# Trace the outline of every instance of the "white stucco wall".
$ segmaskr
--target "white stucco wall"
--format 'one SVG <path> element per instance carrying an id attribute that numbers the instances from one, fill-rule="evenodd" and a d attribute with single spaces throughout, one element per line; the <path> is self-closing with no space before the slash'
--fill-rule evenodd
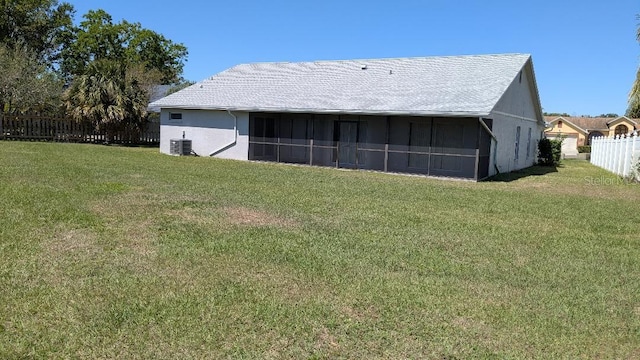
<path id="1" fill-rule="evenodd" d="M 171 139 L 181 139 L 184 131 L 184 138 L 192 140 L 192 150 L 200 156 L 209 156 L 213 153 L 220 151 L 215 157 L 242 160 L 248 160 L 248 150 L 249 114 L 242 112 L 232 112 L 237 118 L 236 136 L 234 132 L 235 119 L 225 111 L 201 110 L 162 109 L 160 121 L 160 152 L 169 154 Z M 170 113 L 182 113 L 182 120 L 170 120 Z"/>
<path id="2" fill-rule="evenodd" d="M 493 145 L 492 151 L 492 159 L 489 171 L 489 175 L 495 175 L 494 158 L 499 171 L 503 173 L 512 171 L 532 166 L 537 162 L 537 145 L 543 127 L 534 121 L 519 119 L 502 115 L 493 115 L 493 132 L 499 142 Z M 516 147 L 516 135 L 518 126 L 520 126 L 520 134 L 518 160 L 515 159 Z M 531 130 L 531 138 L 529 142 L 528 138 L 528 133 L 530 128 Z M 529 150 L 527 156 L 527 145 Z M 493 155 L 495 151 L 495 158 Z"/>
<path id="3" fill-rule="evenodd" d="M 541 112 L 535 100 L 533 83 L 531 77 L 531 69 L 528 64 L 523 70 L 521 76 L 516 77 L 496 106 L 489 117 L 493 120 L 493 131 L 499 142 L 493 145 L 491 163 L 489 171 L 490 175 L 496 175 L 495 164 L 501 173 L 513 171 L 534 165 L 537 161 L 537 144 L 544 129 Z M 516 135 L 518 126 L 520 126 L 519 157 L 515 160 L 516 146 Z M 531 128 L 531 138 L 528 142 L 528 134 Z M 527 157 L 527 145 L 529 150 Z"/>

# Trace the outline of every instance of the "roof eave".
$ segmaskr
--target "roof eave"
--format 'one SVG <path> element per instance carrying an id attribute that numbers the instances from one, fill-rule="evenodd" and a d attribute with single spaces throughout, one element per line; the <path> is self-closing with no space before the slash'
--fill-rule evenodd
<path id="1" fill-rule="evenodd" d="M 618 122 L 625 121 L 625 120 L 635 125 L 638 125 L 638 123 L 632 119 L 626 116 L 620 116 L 608 122 L 607 123 L 608 126 L 610 126 L 615 123 Z"/>
<path id="2" fill-rule="evenodd" d="M 323 109 L 301 108 L 254 107 L 217 106 L 175 105 L 160 105 L 155 107 L 159 107 L 163 109 L 198 110 L 219 111 L 252 112 L 289 113 L 306 113 L 329 114 L 375 115 L 388 116 L 425 116 L 462 117 L 486 117 L 491 113 L 484 111 L 432 111 L 410 110 L 386 110 L 350 109 Z"/>

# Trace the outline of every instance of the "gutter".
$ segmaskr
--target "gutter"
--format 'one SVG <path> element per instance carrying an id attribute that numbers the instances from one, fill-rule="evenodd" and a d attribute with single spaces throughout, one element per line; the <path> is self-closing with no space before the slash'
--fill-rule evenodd
<path id="1" fill-rule="evenodd" d="M 497 143 L 498 141 L 496 137 L 489 127 L 488 126 L 484 121 L 482 117 L 480 117 L 479 120 L 479 122 L 482 126 L 487 132 L 496 142 Z"/>
<path id="2" fill-rule="evenodd" d="M 202 110 L 231 111 L 240 112 L 255 112 L 278 113 L 302 113 L 333 114 L 356 115 L 394 116 L 415 116 L 438 117 L 465 117 L 476 118 L 480 116 L 488 116 L 491 114 L 483 111 L 455 112 L 429 111 L 391 110 L 387 111 L 383 110 L 341 109 L 296 108 L 276 107 L 227 107 L 211 105 L 212 106 L 192 105 L 165 105 L 163 104 L 158 106 L 163 109 Z"/>
<path id="3" fill-rule="evenodd" d="M 494 142 L 495 140 L 495 145 L 493 155 L 494 168 L 495 168 L 497 174 L 501 173 L 500 172 L 497 163 L 498 142 L 498 140 L 494 133 L 491 130 L 485 122 L 483 118 L 479 116 L 479 122 L 480 124 L 491 137 Z"/>
<path id="4" fill-rule="evenodd" d="M 234 118 L 234 125 L 233 129 L 234 133 L 234 140 L 230 143 L 213 152 L 208 155 L 210 156 L 214 156 L 236 145 L 237 143 L 238 136 L 237 129 L 237 116 L 233 114 L 230 110 L 226 110 L 229 115 Z"/>

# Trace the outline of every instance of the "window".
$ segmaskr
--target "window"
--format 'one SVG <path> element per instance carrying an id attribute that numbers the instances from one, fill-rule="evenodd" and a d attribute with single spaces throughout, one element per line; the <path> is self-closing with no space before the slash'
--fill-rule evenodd
<path id="1" fill-rule="evenodd" d="M 628 127 L 625 125 L 622 124 L 615 127 L 615 131 L 614 134 L 617 135 L 624 135 L 628 133 Z"/>
<path id="2" fill-rule="evenodd" d="M 518 161 L 519 157 L 519 153 L 520 137 L 521 128 L 519 125 L 516 129 L 515 148 L 515 153 L 514 160 L 517 161 Z"/>
<path id="3" fill-rule="evenodd" d="M 178 121 L 182 120 L 182 113 L 170 113 L 170 115 L 169 119 L 172 121 Z"/>
<path id="4" fill-rule="evenodd" d="M 527 139 L 527 143 L 526 158 L 529 159 L 531 151 L 531 142 L 532 132 L 532 128 L 529 128 L 528 131 Z"/>
<path id="5" fill-rule="evenodd" d="M 562 121 L 558 121 L 557 125 L 558 129 L 562 129 L 563 125 L 563 122 Z"/>
<path id="6" fill-rule="evenodd" d="M 589 133 L 587 141 L 587 145 L 591 145 L 594 138 L 601 137 L 605 136 L 601 133 L 602 132 L 596 131 Z"/>

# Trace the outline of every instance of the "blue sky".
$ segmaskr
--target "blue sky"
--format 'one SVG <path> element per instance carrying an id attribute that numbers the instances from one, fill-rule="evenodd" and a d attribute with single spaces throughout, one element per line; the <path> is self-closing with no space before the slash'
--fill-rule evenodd
<path id="1" fill-rule="evenodd" d="M 302 61 L 371 58 L 502 53 L 532 53 L 543 109 L 548 112 L 566 112 L 572 115 L 611 113 L 623 114 L 627 106 L 627 96 L 640 61 L 640 46 L 635 38 L 640 4 L 637 0 L 593 1 L 559 0 L 518 1 L 494 0 L 354 1 L 319 0 L 311 2 L 300 0 L 242 1 L 90 0 L 67 0 L 77 9 L 76 22 L 89 10 L 102 8 L 112 15 L 115 21 L 125 19 L 160 33 L 172 40 L 186 45 L 190 54 L 183 73 L 186 79 L 198 81 L 239 63 L 274 61 Z"/>

